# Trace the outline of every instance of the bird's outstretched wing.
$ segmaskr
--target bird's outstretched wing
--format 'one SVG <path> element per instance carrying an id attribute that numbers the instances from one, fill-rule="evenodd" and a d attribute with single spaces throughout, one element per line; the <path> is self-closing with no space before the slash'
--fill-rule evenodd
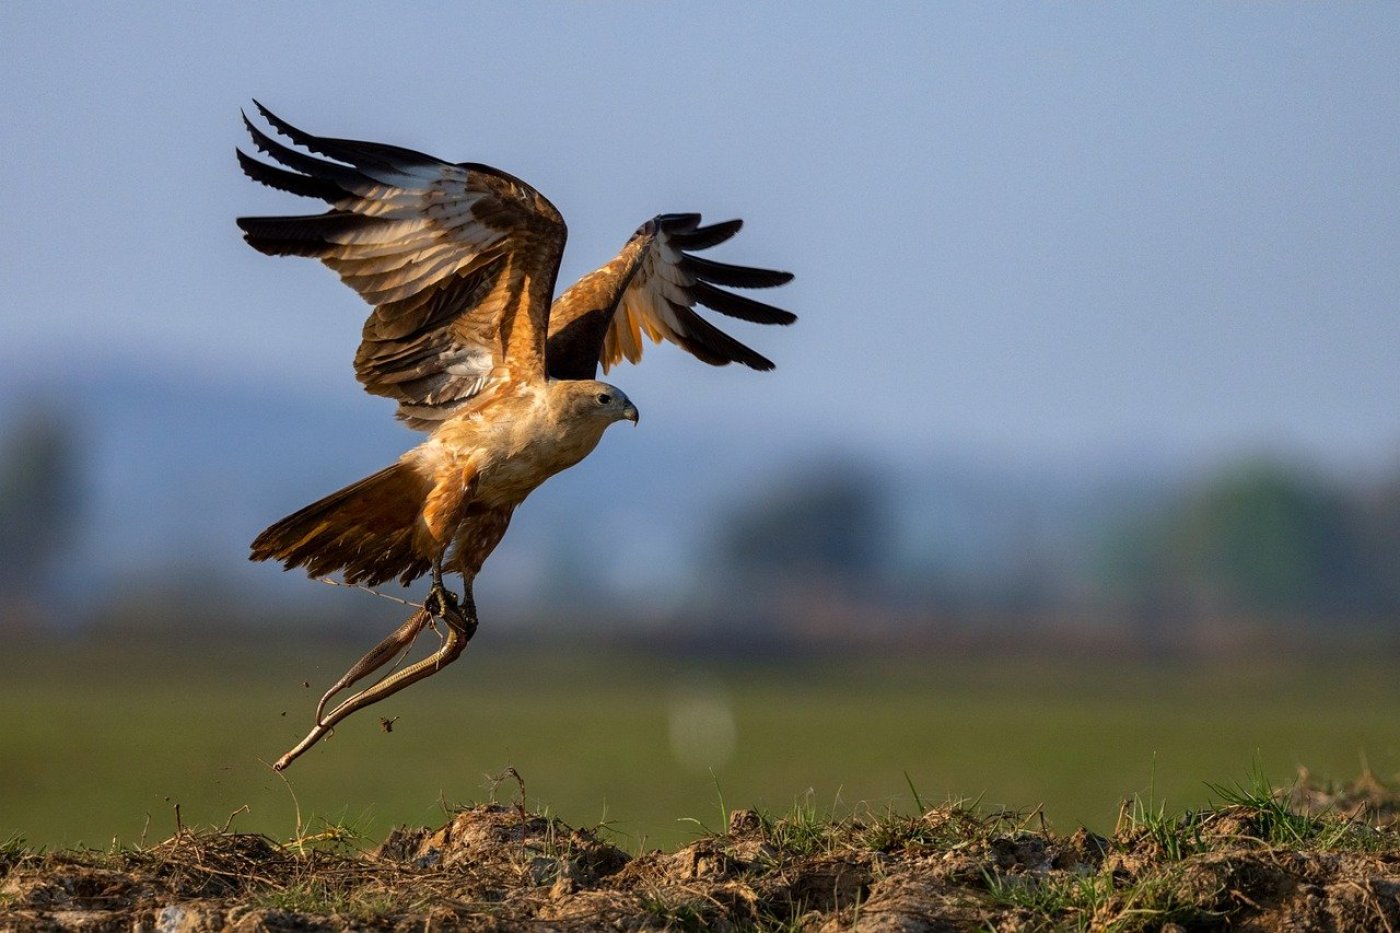
<path id="1" fill-rule="evenodd" d="M 785 284 L 792 279 L 791 273 L 725 264 L 690 254 L 727 241 L 743 224 L 737 219 L 702 227 L 700 214 L 665 214 L 645 223 L 611 262 L 579 280 L 555 301 L 550 317 L 546 367 L 553 378 L 592 379 L 600 362 L 605 372 L 623 358 L 636 363 L 642 355 L 644 333 L 654 341 L 671 340 L 704 362 L 716 365 L 738 362 L 757 370 L 771 370 L 774 363 L 709 323 L 694 310 L 698 304 L 728 316 L 760 324 L 790 324 L 797 318 L 791 313 L 719 287 L 764 288 Z"/>
<path id="2" fill-rule="evenodd" d="M 328 212 L 310 215 L 238 218 L 247 242 L 266 254 L 318 257 L 375 308 L 365 324 L 354 370 L 367 391 L 399 402 L 398 416 L 414 428 L 430 430 L 488 387 L 503 381 L 544 379 L 544 342 L 556 274 L 566 237 L 565 222 L 552 204 L 524 182 L 496 169 L 472 163 L 452 164 L 409 149 L 371 142 L 317 137 L 291 126 L 258 104 L 259 112 L 278 133 L 322 159 L 283 144 L 244 119 L 255 146 L 285 169 L 237 152 L 244 173 L 267 186 L 330 203 Z"/>

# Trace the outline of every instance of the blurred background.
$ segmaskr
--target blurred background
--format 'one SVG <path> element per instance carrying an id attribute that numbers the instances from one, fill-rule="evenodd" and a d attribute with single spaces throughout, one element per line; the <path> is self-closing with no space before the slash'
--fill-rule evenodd
<path id="1" fill-rule="evenodd" d="M 372 834 L 493 793 L 490 776 L 517 767 L 533 803 L 644 845 L 674 843 L 728 806 L 787 807 L 795 799 L 900 806 L 957 795 L 1045 810 L 1056 825 L 1109 827 L 1122 797 L 1136 792 L 1185 807 L 1257 763 L 1273 777 L 1400 773 L 1400 58 L 1400 9 L 1376 5 L 890 5 L 876 12 L 840 4 L 278 6 L 209 11 L 178 4 L 73 8 L 21 2 L 0 8 L 0 96 L 6 180 L 0 254 L 0 831 L 54 844 L 168 834 L 179 802 L 187 822 L 219 823 L 246 803 L 236 825 L 285 837 L 300 819 L 350 820 Z M 379 140 L 505 168 L 545 192 L 571 224 L 562 285 L 609 259 L 641 221 L 666 210 L 747 221 L 715 258 L 794 271 L 795 283 L 761 297 L 800 315 L 793 328 L 725 327 L 779 363 L 773 374 L 705 367 L 669 345 L 611 373 L 646 416 L 530 497 L 478 583 L 482 632 L 453 669 L 346 724 L 280 780 L 265 767 L 306 729 L 319 691 L 404 615 L 402 606 L 246 561 L 247 543 L 271 521 L 390 462 L 418 439 L 356 385 L 350 366 L 366 307 L 315 262 L 261 257 L 241 242 L 234 216 L 316 209 L 246 180 L 233 159 L 251 97 L 313 133 Z"/>

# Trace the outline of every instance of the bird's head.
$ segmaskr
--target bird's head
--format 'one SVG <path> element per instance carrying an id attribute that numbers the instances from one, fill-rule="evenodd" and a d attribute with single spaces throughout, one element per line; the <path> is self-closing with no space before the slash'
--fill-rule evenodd
<path id="1" fill-rule="evenodd" d="M 638 410 L 621 390 L 607 383 L 593 380 L 567 380 L 556 384 L 562 389 L 567 410 L 572 417 L 580 419 L 600 419 L 605 425 L 616 421 L 627 420 L 636 424 L 639 419 Z"/>

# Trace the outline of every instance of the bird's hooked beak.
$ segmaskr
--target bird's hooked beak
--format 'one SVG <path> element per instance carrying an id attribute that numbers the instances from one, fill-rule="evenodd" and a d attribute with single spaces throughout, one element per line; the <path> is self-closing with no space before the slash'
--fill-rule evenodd
<path id="1" fill-rule="evenodd" d="M 630 421 L 635 425 L 639 423 L 639 412 L 635 405 L 629 402 L 624 408 L 622 417 L 626 420 Z"/>

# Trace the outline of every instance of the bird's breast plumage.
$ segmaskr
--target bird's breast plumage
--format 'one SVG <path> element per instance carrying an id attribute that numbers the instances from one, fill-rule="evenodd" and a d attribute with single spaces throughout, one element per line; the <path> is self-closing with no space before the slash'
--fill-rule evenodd
<path id="1" fill-rule="evenodd" d="M 574 418 L 551 404 L 546 385 L 526 385 L 504 393 L 446 422 L 422 448 L 432 450 L 429 458 L 448 470 L 469 469 L 473 486 L 469 499 L 488 508 L 514 508 L 533 490 L 551 476 L 578 463 L 596 446 L 606 425 L 591 419 Z"/>

